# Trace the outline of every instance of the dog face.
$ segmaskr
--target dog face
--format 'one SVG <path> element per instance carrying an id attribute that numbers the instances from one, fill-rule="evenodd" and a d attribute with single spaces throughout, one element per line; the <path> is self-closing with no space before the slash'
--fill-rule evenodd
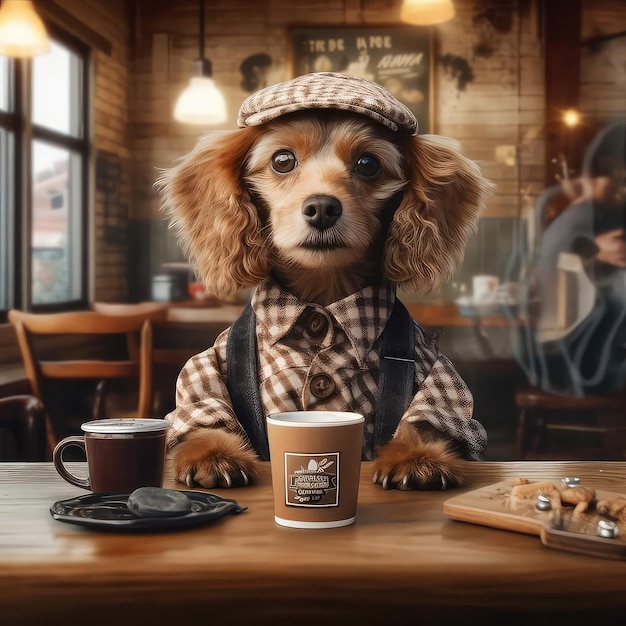
<path id="1" fill-rule="evenodd" d="M 305 269 L 332 271 L 366 261 L 381 231 L 381 213 L 387 202 L 409 182 L 405 170 L 406 162 L 399 146 L 390 141 L 391 132 L 361 116 L 339 115 L 305 115 L 267 124 L 265 131 L 251 150 L 246 161 L 244 181 L 253 194 L 267 209 L 268 235 L 281 263 Z"/>
<path id="2" fill-rule="evenodd" d="M 463 156 L 454 140 L 434 135 L 412 135 L 392 131 L 364 116 L 343 111 L 309 110 L 285 115 L 261 125 L 230 132 L 205 135 L 179 165 L 165 172 L 158 183 L 163 193 L 163 207 L 207 290 L 220 297 L 229 296 L 241 288 L 255 286 L 271 274 L 300 298 L 326 305 L 367 285 L 389 280 L 405 289 L 426 292 L 435 289 L 454 272 L 491 188 L 474 163 Z"/>

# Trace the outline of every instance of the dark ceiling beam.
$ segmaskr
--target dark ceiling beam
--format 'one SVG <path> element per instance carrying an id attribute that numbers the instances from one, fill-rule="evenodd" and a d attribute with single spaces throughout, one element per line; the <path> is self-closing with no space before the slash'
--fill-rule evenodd
<path id="1" fill-rule="evenodd" d="M 108 55 L 112 54 L 112 43 L 100 34 L 79 20 L 73 15 L 52 0 L 34 0 L 37 10 L 43 18 L 62 27 L 74 36 L 92 48 L 96 49 Z"/>
<path id="2" fill-rule="evenodd" d="M 563 112 L 568 109 L 579 109 L 581 36 L 581 0 L 544 0 L 545 85 L 546 145 L 546 180 L 548 184 L 554 183 L 555 174 L 559 174 L 561 169 L 560 155 L 564 154 L 569 167 L 580 171 L 583 147 L 576 140 L 575 133 L 565 128 L 562 118 Z"/>

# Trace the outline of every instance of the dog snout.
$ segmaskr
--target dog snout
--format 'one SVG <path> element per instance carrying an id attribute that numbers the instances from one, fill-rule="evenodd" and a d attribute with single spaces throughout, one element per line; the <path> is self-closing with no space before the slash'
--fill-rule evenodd
<path id="1" fill-rule="evenodd" d="M 338 219 L 341 215 L 342 211 L 342 207 L 341 203 L 336 197 L 327 195 L 312 195 L 305 200 L 302 207 L 302 211 L 305 221 L 318 230 L 324 230 L 331 227 Z"/>

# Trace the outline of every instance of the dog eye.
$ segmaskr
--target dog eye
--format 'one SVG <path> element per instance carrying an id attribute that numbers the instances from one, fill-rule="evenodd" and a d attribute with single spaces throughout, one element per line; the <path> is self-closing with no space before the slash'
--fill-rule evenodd
<path id="1" fill-rule="evenodd" d="M 273 169 L 279 173 L 286 173 L 294 169 L 296 165 L 296 156 L 290 151 L 286 150 L 282 150 L 277 152 L 272 156 L 271 163 Z"/>
<path id="2" fill-rule="evenodd" d="M 357 159 L 355 166 L 356 171 L 361 177 L 368 178 L 374 178 L 380 174 L 381 168 L 379 160 L 371 154 L 364 154 Z"/>

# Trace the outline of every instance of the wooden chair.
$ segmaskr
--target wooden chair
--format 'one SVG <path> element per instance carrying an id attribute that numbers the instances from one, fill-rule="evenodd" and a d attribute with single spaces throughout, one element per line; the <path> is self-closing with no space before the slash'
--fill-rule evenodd
<path id="1" fill-rule="evenodd" d="M 179 373 L 188 360 L 195 355 L 212 346 L 216 338 L 229 324 L 224 322 L 198 323 L 173 322 L 169 321 L 162 322 L 158 321 L 153 324 L 153 343 L 152 356 L 154 387 L 154 408 L 155 416 L 161 417 L 173 410 L 175 406 L 176 383 Z"/>
<path id="2" fill-rule="evenodd" d="M 92 305 L 92 310 L 97 313 L 114 317 L 119 316 L 125 317 L 142 316 L 154 323 L 163 322 L 167 319 L 168 305 L 164 303 L 153 302 L 149 301 L 137 303 L 105 302 L 96 301 Z M 130 333 L 127 336 L 127 347 L 128 353 L 133 359 L 138 360 L 139 356 L 139 346 L 136 340 L 136 334 Z M 149 330 L 151 340 L 153 334 L 152 329 Z M 153 350 L 153 344 L 150 342 L 150 349 Z M 151 353 L 149 359 L 151 360 L 153 355 Z"/>
<path id="3" fill-rule="evenodd" d="M 165 303 L 148 301 L 136 303 L 114 302 L 105 302 L 97 301 L 92 304 L 92 310 L 99 313 L 110 315 L 119 316 L 128 315 L 132 316 L 137 315 L 144 315 L 152 320 L 166 319 L 169 305 Z"/>
<path id="4" fill-rule="evenodd" d="M 170 305 L 166 303 L 147 302 L 133 303 L 111 303 L 95 302 L 92 306 L 93 310 L 104 314 L 125 315 L 146 314 L 151 320 L 151 356 L 153 396 L 152 415 L 162 417 L 175 408 L 175 388 L 178 375 L 188 359 L 211 346 L 220 332 L 230 325 L 230 320 L 202 322 L 198 321 L 170 320 Z"/>
<path id="5" fill-rule="evenodd" d="M 153 302 L 123 303 L 93 302 L 92 309 L 96 312 L 107 315 L 131 315 L 144 314 L 151 319 L 151 348 L 150 359 L 153 388 L 152 404 L 150 408 L 153 415 L 162 416 L 173 408 L 173 401 L 177 376 L 187 359 L 199 351 L 181 347 L 172 337 L 172 328 L 167 321 L 169 304 Z M 129 344 L 129 350 L 134 349 Z"/>
<path id="6" fill-rule="evenodd" d="M 46 426 L 44 406 L 39 399 L 31 395 L 17 395 L 0 398 L 0 430 L 6 431 L 12 439 L 5 441 L 0 452 L 0 458 L 11 460 L 35 461 L 46 461 Z M 15 454 L 7 453 L 7 449 L 11 451 L 14 447 Z"/>
<path id="7" fill-rule="evenodd" d="M 594 458 L 622 460 L 626 457 L 626 395 L 573 397 L 547 392 L 535 387 L 531 386 L 518 391 L 514 397 L 519 411 L 516 440 L 517 452 L 520 459 L 525 459 L 529 453 L 534 457 L 548 452 L 548 432 L 575 433 L 580 445 L 570 449 L 568 453 L 571 459 L 590 455 Z M 595 446 L 592 438 L 596 439 Z"/>
<path id="8" fill-rule="evenodd" d="M 138 401 L 128 408 L 120 407 L 124 416 L 149 416 L 152 399 L 152 384 L 150 358 L 152 347 L 151 319 L 144 313 L 133 315 L 105 315 L 94 311 L 39 314 L 10 310 L 8 317 L 15 330 L 25 370 L 33 393 L 46 407 L 46 427 L 48 447 L 51 451 L 60 439 L 78 428 L 83 421 L 94 418 L 119 416 L 110 400 L 110 387 L 113 382 L 132 383 L 133 390 L 137 389 Z M 81 382 L 96 383 L 91 409 L 84 407 L 85 389 Z M 126 392 L 121 397 L 125 400 L 135 396 Z"/>

